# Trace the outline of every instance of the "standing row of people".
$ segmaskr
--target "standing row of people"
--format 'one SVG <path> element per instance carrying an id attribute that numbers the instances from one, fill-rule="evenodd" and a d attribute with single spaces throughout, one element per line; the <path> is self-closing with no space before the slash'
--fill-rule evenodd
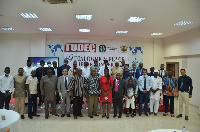
<path id="1" fill-rule="evenodd" d="M 179 92 L 181 96 L 180 105 L 180 112 L 182 112 L 182 102 L 186 102 L 186 115 L 185 119 L 188 120 L 188 113 L 189 97 L 192 97 L 192 81 L 190 77 L 185 74 L 185 69 L 180 70 L 182 75 L 178 80 L 172 76 L 172 71 L 164 72 L 164 65 L 161 65 L 161 70 L 155 70 L 153 67 L 149 69 L 151 72 L 147 74 L 147 69 L 143 68 L 143 63 L 140 63 L 138 70 L 135 62 L 131 67 L 123 61 L 122 66 L 119 66 L 119 61 L 115 60 L 115 66 L 113 67 L 108 66 L 108 60 L 103 61 L 105 65 L 101 67 L 98 66 L 98 61 L 94 59 L 94 65 L 89 68 L 87 62 L 84 63 L 84 67 L 80 69 L 76 67 L 78 62 L 74 61 L 72 69 L 68 64 L 67 60 L 64 61 L 64 65 L 58 68 L 56 62 L 53 62 L 53 67 L 51 67 L 51 62 L 47 62 L 48 68 L 44 68 L 45 61 L 40 61 L 41 67 L 37 68 L 36 70 L 31 67 L 31 61 L 27 60 L 27 67 L 23 68 L 19 68 L 18 73 L 13 79 L 9 74 L 10 70 L 7 66 L 5 69 L 5 75 L 1 76 L 0 80 L 1 85 L 0 90 L 0 108 L 3 108 L 4 100 L 6 105 L 5 108 L 9 110 L 9 102 L 12 88 L 15 87 L 15 91 L 13 95 L 15 99 L 15 111 L 19 112 L 18 106 L 20 100 L 22 105 L 21 116 L 22 120 L 24 117 L 24 105 L 27 89 L 28 95 L 28 116 L 31 120 L 35 116 L 40 116 L 36 114 L 37 108 L 37 91 L 40 98 L 40 103 L 45 102 L 45 118 L 48 119 L 49 115 L 48 107 L 50 102 L 52 107 L 52 115 L 59 116 L 56 112 L 56 98 L 58 102 L 60 97 L 61 101 L 61 105 L 62 113 L 61 117 L 64 117 L 66 113 L 68 118 L 70 115 L 70 101 L 73 97 L 73 111 L 74 119 L 78 119 L 78 116 L 83 117 L 81 111 L 83 99 L 84 96 L 89 98 L 88 106 L 89 108 L 89 117 L 98 116 L 96 112 L 99 93 L 101 103 L 102 101 L 103 111 L 102 117 L 110 118 L 109 117 L 111 102 L 113 102 L 114 110 L 114 117 L 117 117 L 117 107 L 119 107 L 119 114 L 118 118 L 121 118 L 123 106 L 123 97 L 126 96 L 127 117 L 129 117 L 129 111 L 132 117 L 136 116 L 135 103 L 136 105 L 135 99 L 139 100 L 139 114 L 141 117 L 142 111 L 142 105 L 145 101 L 144 114 L 148 117 L 147 105 L 150 97 L 150 114 L 153 114 L 153 105 L 154 107 L 154 114 L 157 115 L 161 89 L 165 96 L 165 114 L 162 115 L 166 117 L 168 110 L 168 104 L 170 99 L 170 112 L 172 117 L 174 117 L 174 103 L 173 97 Z M 182 117 L 181 113 L 177 118 Z M 107 114 L 105 109 L 107 104 Z M 65 109 L 65 103 L 66 102 L 67 106 Z M 131 110 L 127 109 L 131 106 Z M 188 94 L 188 100 L 187 97 L 187 92 Z M 32 103 L 33 105 L 33 111 L 32 108 Z"/>

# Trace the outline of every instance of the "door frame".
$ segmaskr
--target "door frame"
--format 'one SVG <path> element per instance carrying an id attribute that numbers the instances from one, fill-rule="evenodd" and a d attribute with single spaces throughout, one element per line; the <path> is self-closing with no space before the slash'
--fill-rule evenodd
<path id="1" fill-rule="evenodd" d="M 178 78 L 179 76 L 179 62 L 166 62 L 166 72 L 168 68 L 168 64 L 178 64 Z M 174 74 L 175 74 L 175 73 L 174 72 Z"/>

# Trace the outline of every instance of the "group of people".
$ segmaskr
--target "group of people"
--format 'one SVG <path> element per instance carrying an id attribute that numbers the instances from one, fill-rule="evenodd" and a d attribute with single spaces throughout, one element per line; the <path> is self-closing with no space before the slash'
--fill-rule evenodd
<path id="1" fill-rule="evenodd" d="M 3 109 L 5 102 L 5 109 L 9 109 L 9 104 L 12 93 L 15 100 L 15 111 L 19 113 L 19 102 L 21 102 L 21 119 L 24 119 L 25 104 L 28 103 L 28 116 L 31 120 L 33 116 L 40 117 L 37 113 L 37 97 L 39 97 L 39 106 L 43 103 L 45 104 L 45 118 L 49 119 L 49 105 L 51 102 L 52 115 L 59 116 L 56 112 L 56 104 L 61 103 L 61 117 L 65 116 L 70 117 L 70 103 L 73 99 L 73 111 L 74 119 L 80 117 L 84 117 L 81 111 L 84 97 L 87 98 L 88 108 L 88 115 L 91 119 L 95 116 L 99 116 L 97 113 L 97 109 L 99 98 L 102 103 L 103 113 L 101 118 L 109 118 L 111 104 L 113 101 L 114 113 L 114 118 L 117 118 L 117 109 L 119 109 L 118 118 L 122 118 L 123 108 L 123 98 L 125 98 L 126 106 L 126 117 L 132 117 L 136 116 L 136 104 L 139 103 L 139 115 L 140 117 L 143 111 L 142 106 L 144 102 L 144 114 L 148 117 L 148 113 L 156 116 L 158 112 L 161 92 L 163 95 L 163 102 L 165 106 L 165 112 L 163 116 L 168 116 L 168 111 L 169 99 L 170 101 L 170 111 L 171 117 L 174 117 L 174 96 L 179 96 L 179 110 L 180 114 L 176 117 L 178 118 L 182 117 L 183 107 L 183 101 L 185 104 L 185 120 L 188 120 L 189 108 L 189 100 L 192 96 L 192 79 L 186 75 L 186 69 L 180 69 L 181 75 L 177 80 L 173 75 L 173 71 L 164 71 L 164 64 L 161 63 L 160 70 L 157 70 L 153 67 L 149 68 L 151 72 L 147 73 L 147 69 L 143 68 L 143 63 L 139 63 L 139 68 L 134 62 L 130 68 L 129 64 L 125 64 L 125 60 L 122 60 L 121 65 L 119 65 L 119 60 L 115 60 L 115 66 L 109 67 L 108 60 L 104 60 L 104 66 L 100 67 L 98 64 L 98 60 L 94 60 L 94 65 L 90 67 L 88 66 L 88 62 L 84 62 L 84 66 L 81 68 L 77 68 L 77 61 L 73 61 L 73 67 L 68 66 L 68 60 L 64 60 L 64 65 L 57 67 L 57 62 L 47 62 L 48 67 L 44 67 L 45 63 L 42 59 L 40 62 L 40 67 L 34 67 L 31 60 L 27 60 L 27 67 L 17 69 L 19 74 L 13 77 L 9 75 L 10 71 L 9 66 L 4 69 L 5 74 L 0 77 L 0 109 Z M 150 112 L 148 112 L 148 104 L 150 101 Z M 14 87 L 14 94 L 12 92 Z M 107 110 L 105 109 L 107 104 Z"/>

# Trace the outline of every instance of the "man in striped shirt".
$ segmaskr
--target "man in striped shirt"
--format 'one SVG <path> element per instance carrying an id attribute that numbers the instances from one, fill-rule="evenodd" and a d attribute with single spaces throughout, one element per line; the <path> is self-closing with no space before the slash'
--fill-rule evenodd
<path id="1" fill-rule="evenodd" d="M 77 72 L 79 73 L 76 76 L 72 77 L 72 78 L 69 83 L 68 86 L 71 90 L 71 96 L 73 99 L 73 111 L 74 119 L 77 119 L 77 116 L 84 117 L 81 112 L 82 105 L 83 99 L 84 94 L 85 96 L 85 90 L 84 85 L 85 81 L 85 77 L 82 77 L 82 70 L 80 69 L 79 68 Z"/>

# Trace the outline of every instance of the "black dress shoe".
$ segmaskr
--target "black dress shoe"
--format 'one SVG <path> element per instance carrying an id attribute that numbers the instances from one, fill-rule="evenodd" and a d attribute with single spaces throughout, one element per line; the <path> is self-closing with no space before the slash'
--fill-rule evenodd
<path id="1" fill-rule="evenodd" d="M 118 115 L 114 115 L 113 118 L 116 118 L 117 116 Z"/>
<path id="2" fill-rule="evenodd" d="M 185 115 L 185 120 L 189 120 L 187 115 L 186 117 Z"/>
<path id="3" fill-rule="evenodd" d="M 91 118 L 93 118 L 93 116 L 88 116 Z"/>
<path id="4" fill-rule="evenodd" d="M 121 118 L 121 116 L 118 116 L 118 118 Z"/>
<path id="5" fill-rule="evenodd" d="M 139 116 L 141 116 L 141 113 L 139 113 Z"/>
<path id="6" fill-rule="evenodd" d="M 40 117 L 40 115 L 36 115 L 38 114 L 32 116 Z"/>
<path id="7" fill-rule="evenodd" d="M 105 117 L 108 119 L 109 119 L 109 116 Z"/>
<path id="8" fill-rule="evenodd" d="M 63 114 L 62 113 L 61 118 L 65 116 L 65 114 Z"/>
<path id="9" fill-rule="evenodd" d="M 146 116 L 149 116 L 147 115 L 149 114 L 145 113 Z"/>
<path id="10" fill-rule="evenodd" d="M 21 115 L 21 119 L 24 119 L 24 115 Z"/>
<path id="11" fill-rule="evenodd" d="M 134 113 L 134 116 L 136 116 L 136 113 Z"/>
<path id="12" fill-rule="evenodd" d="M 58 117 L 60 116 L 56 113 L 57 114 L 53 114 L 53 115 Z"/>
<path id="13" fill-rule="evenodd" d="M 178 118 L 182 117 L 182 114 L 179 114 L 179 115 L 175 117 Z"/>
<path id="14" fill-rule="evenodd" d="M 34 117 L 31 116 L 27 116 L 31 119 Z"/>
<path id="15" fill-rule="evenodd" d="M 49 115 L 45 115 L 45 119 L 48 119 Z"/>
<path id="16" fill-rule="evenodd" d="M 67 114 L 67 117 L 71 117 L 70 114 Z"/>
<path id="17" fill-rule="evenodd" d="M 93 116 L 100 117 L 98 116 L 100 115 L 96 114 Z"/>

